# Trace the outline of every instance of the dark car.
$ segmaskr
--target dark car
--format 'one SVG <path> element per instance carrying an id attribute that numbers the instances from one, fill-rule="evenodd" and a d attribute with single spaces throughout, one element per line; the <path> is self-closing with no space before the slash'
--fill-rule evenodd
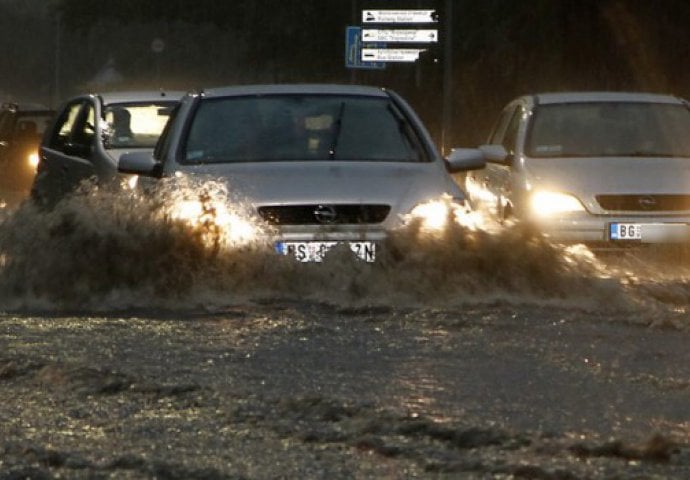
<path id="1" fill-rule="evenodd" d="M 11 206 L 18 203 L 29 194 L 38 162 L 38 148 L 43 134 L 55 113 L 45 106 L 34 104 L 5 103 L 0 110 L 0 196 L 3 206 Z"/>
<path id="2" fill-rule="evenodd" d="M 94 179 L 102 185 L 122 179 L 117 170 L 118 159 L 124 152 L 139 151 L 152 151 L 173 108 L 178 104 L 184 92 L 142 91 L 128 91 L 78 95 L 65 102 L 56 114 L 55 120 L 40 145 L 40 161 L 31 192 L 33 199 L 43 206 L 51 206 L 76 189 L 85 180 Z"/>

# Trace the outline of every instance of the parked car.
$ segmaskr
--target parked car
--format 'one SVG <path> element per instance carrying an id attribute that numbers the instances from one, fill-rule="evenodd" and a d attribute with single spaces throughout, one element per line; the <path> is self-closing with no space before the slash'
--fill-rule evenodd
<path id="1" fill-rule="evenodd" d="M 120 178 L 117 169 L 118 159 L 124 152 L 139 151 L 152 151 L 173 108 L 178 104 L 184 92 L 139 91 L 135 92 L 117 92 L 80 95 L 69 100 L 59 109 L 54 122 L 40 145 L 38 170 L 32 188 L 32 197 L 42 205 L 53 205 L 66 195 L 74 191 L 85 179 L 95 179 L 103 185 Z"/>
<path id="2" fill-rule="evenodd" d="M 473 152 L 459 150 L 443 161 L 422 122 L 404 100 L 392 91 L 373 87 L 329 85 L 259 85 L 212 89 L 186 96 L 163 134 L 155 152 L 137 152 L 121 156 L 119 168 L 122 172 L 156 177 L 185 176 L 200 179 L 220 179 L 229 184 L 229 190 L 250 204 L 260 221 L 277 229 L 276 249 L 279 254 L 293 255 L 300 261 L 321 261 L 330 247 L 345 242 L 358 257 L 367 261 L 375 261 L 377 244 L 409 214 L 447 216 L 446 204 L 465 202 L 465 194 L 452 179 L 448 172 L 483 166 L 483 160 Z M 427 208 L 430 201 L 438 201 L 439 209 Z"/>
<path id="3" fill-rule="evenodd" d="M 593 246 L 608 247 L 641 243 L 673 243 L 687 241 L 690 221 L 690 108 L 685 100 L 671 96 L 640 93 L 575 92 L 527 95 L 510 102 L 503 111 L 486 144 L 479 148 L 488 164 L 485 170 L 470 172 L 467 176 L 467 189 L 473 201 L 500 222 L 515 220 L 530 222 L 555 241 L 587 243 Z"/>
<path id="4" fill-rule="evenodd" d="M 38 162 L 38 147 L 43 134 L 54 114 L 52 110 L 40 104 L 17 103 L 4 103 L 0 109 L 0 197 L 3 206 L 14 206 L 27 197 L 30 191 Z"/>

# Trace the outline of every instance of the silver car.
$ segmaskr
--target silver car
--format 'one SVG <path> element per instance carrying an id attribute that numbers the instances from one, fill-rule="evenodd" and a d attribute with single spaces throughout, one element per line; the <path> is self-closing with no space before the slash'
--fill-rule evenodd
<path id="1" fill-rule="evenodd" d="M 32 197 L 41 204 L 52 205 L 77 188 L 83 180 L 93 178 L 104 184 L 119 177 L 117 166 L 120 155 L 132 151 L 152 151 L 166 123 L 171 111 L 183 96 L 183 92 L 137 91 L 79 95 L 69 100 L 60 108 L 51 127 L 44 134 L 39 151 L 39 162 L 32 188 Z"/>
<path id="2" fill-rule="evenodd" d="M 186 176 L 198 179 L 220 179 L 236 197 L 249 204 L 260 220 L 275 230 L 276 251 L 281 254 L 293 255 L 300 261 L 321 261 L 332 246 L 344 243 L 361 259 L 374 262 L 378 243 L 411 214 L 423 217 L 432 224 L 448 217 L 449 210 L 464 204 L 465 196 L 448 172 L 483 167 L 482 157 L 466 150 L 455 151 L 446 161 L 440 156 L 422 122 L 404 100 L 392 91 L 373 87 L 332 85 L 259 85 L 212 89 L 186 96 L 168 125 L 154 154 L 134 153 L 120 157 L 120 172 L 161 177 Z"/>
<path id="3" fill-rule="evenodd" d="M 542 94 L 523 96 L 509 103 L 501 115 L 486 145 L 479 147 L 488 163 L 486 169 L 467 174 L 467 189 L 475 204 L 502 223 L 513 219 L 530 222 L 557 242 L 581 242 L 604 247 L 642 243 L 673 243 L 687 241 L 690 221 L 690 110 L 687 102 L 676 97 L 652 94 L 592 92 Z"/>

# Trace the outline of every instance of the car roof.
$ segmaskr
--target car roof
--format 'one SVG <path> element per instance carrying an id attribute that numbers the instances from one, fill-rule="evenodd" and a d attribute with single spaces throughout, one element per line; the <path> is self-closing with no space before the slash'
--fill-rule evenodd
<path id="1" fill-rule="evenodd" d="M 621 92 L 594 91 L 590 92 L 571 92 L 549 93 L 543 93 L 532 95 L 536 104 L 592 102 L 632 102 L 655 103 L 669 103 L 682 104 L 686 102 L 682 99 L 671 95 L 667 95 L 638 92 Z"/>
<path id="2" fill-rule="evenodd" d="M 10 110 L 20 112 L 51 112 L 51 109 L 44 105 L 35 103 L 24 103 L 10 102 L 6 102 L 2 104 L 2 110 Z"/>
<path id="3" fill-rule="evenodd" d="M 101 98 L 104 104 L 139 102 L 172 101 L 179 101 L 187 92 L 177 91 L 151 90 L 153 91 L 118 91 L 98 93 L 93 94 Z"/>
<path id="4" fill-rule="evenodd" d="M 201 93 L 207 97 L 239 96 L 250 95 L 285 94 L 330 94 L 353 95 L 359 95 L 381 97 L 387 97 L 385 89 L 373 86 L 334 84 L 265 84 L 263 85 L 244 85 L 232 86 L 204 89 Z"/>

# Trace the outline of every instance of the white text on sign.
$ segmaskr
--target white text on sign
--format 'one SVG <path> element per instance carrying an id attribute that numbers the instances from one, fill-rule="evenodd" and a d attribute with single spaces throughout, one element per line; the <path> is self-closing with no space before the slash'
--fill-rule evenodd
<path id="1" fill-rule="evenodd" d="M 438 21 L 434 10 L 362 10 L 362 23 L 435 23 Z"/>
<path id="2" fill-rule="evenodd" d="M 434 29 L 365 29 L 362 30 L 362 42 L 389 42 L 412 43 L 434 43 L 438 41 L 438 31 Z"/>
<path id="3" fill-rule="evenodd" d="M 361 60 L 369 62 L 373 61 L 384 62 L 414 62 L 418 60 L 420 53 L 426 51 L 423 49 L 383 49 L 363 48 L 361 52 Z"/>

